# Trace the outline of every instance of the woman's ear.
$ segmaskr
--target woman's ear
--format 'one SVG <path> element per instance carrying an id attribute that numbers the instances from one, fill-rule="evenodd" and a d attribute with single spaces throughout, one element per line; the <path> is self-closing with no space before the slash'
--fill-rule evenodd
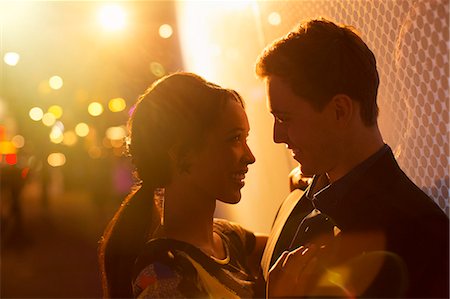
<path id="1" fill-rule="evenodd" d="M 356 109 L 354 100 L 347 95 L 345 94 L 338 94 L 333 97 L 331 101 L 332 103 L 335 115 L 335 120 L 339 126 L 347 126 L 354 116 Z"/>

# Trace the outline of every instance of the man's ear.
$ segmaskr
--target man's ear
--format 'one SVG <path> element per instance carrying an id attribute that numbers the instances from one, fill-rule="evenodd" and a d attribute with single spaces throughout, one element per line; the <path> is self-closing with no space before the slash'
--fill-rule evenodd
<path id="1" fill-rule="evenodd" d="M 335 115 L 335 119 L 338 124 L 345 126 L 352 120 L 357 109 L 354 100 L 347 95 L 345 94 L 337 94 L 332 98 L 331 103 L 332 103 Z"/>

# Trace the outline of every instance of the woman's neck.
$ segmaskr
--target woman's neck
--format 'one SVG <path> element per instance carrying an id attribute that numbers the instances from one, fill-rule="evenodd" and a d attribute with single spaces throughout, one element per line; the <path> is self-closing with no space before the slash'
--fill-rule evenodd
<path id="1" fill-rule="evenodd" d="M 199 248 L 206 254 L 220 258 L 224 255 L 222 242 L 219 236 L 213 233 L 213 220 L 216 203 L 214 198 L 208 198 L 201 196 L 199 192 L 191 192 L 185 188 L 182 189 L 178 188 L 170 187 L 165 189 L 162 234 L 163 237 L 179 240 L 189 243 Z"/>

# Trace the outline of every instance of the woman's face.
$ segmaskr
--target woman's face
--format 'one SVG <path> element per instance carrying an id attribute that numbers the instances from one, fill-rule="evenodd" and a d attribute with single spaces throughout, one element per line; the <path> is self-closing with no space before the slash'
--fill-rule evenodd
<path id="1" fill-rule="evenodd" d="M 203 144 L 198 151 L 192 155 L 189 171 L 192 183 L 208 196 L 226 203 L 236 203 L 240 201 L 241 195 L 240 191 L 244 184 L 245 175 L 248 170 L 248 165 L 255 162 L 255 158 L 247 144 L 247 139 L 249 132 L 249 124 L 245 111 L 239 103 L 233 100 L 228 100 L 217 121 L 216 125 L 210 129 L 206 136 Z"/>

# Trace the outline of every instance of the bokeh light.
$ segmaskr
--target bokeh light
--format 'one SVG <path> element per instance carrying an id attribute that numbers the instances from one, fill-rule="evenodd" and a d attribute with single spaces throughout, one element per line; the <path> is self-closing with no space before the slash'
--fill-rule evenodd
<path id="1" fill-rule="evenodd" d="M 102 114 L 103 112 L 103 108 L 102 104 L 101 104 L 97 102 L 93 102 L 89 104 L 88 109 L 89 114 L 93 116 L 98 116 Z"/>
<path id="2" fill-rule="evenodd" d="M 20 59 L 20 55 L 18 53 L 14 52 L 8 52 L 4 54 L 4 58 L 3 59 L 6 64 L 12 66 L 16 66 L 18 63 Z"/>
<path id="3" fill-rule="evenodd" d="M 273 12 L 269 14 L 268 19 L 269 24 L 274 25 L 272 26 L 277 26 L 281 24 L 281 17 L 279 13 L 277 12 Z"/>
<path id="4" fill-rule="evenodd" d="M 89 127 L 86 123 L 80 122 L 82 123 L 78 123 L 75 128 L 75 132 L 78 136 L 83 137 L 87 136 L 89 133 Z"/>
<path id="5" fill-rule="evenodd" d="M 17 148 L 22 148 L 25 144 L 25 138 L 21 135 L 16 135 L 11 139 L 11 143 Z"/>
<path id="6" fill-rule="evenodd" d="M 153 75 L 155 75 L 157 77 L 161 77 L 165 75 L 166 73 L 166 72 L 163 65 L 157 62 L 152 62 L 150 65 L 150 69 Z"/>
<path id="7" fill-rule="evenodd" d="M 63 114 L 63 108 L 58 105 L 53 105 L 48 108 L 48 112 L 54 115 L 56 119 L 60 119 Z"/>
<path id="8" fill-rule="evenodd" d="M 111 140 L 122 140 L 122 142 L 126 135 L 126 131 L 124 127 L 122 126 L 118 126 L 116 127 L 111 127 L 106 130 L 106 137 Z"/>
<path id="9" fill-rule="evenodd" d="M 126 23 L 126 16 L 125 12 L 122 7 L 116 4 L 109 4 L 111 5 L 106 5 L 102 7 L 99 13 L 99 19 L 101 24 L 105 30 L 110 31 L 115 31 L 120 30 L 124 28 Z"/>
<path id="10" fill-rule="evenodd" d="M 17 164 L 17 155 L 15 154 L 7 154 L 6 156 L 5 154 L 5 159 L 6 163 L 10 165 L 14 165 Z"/>
<path id="11" fill-rule="evenodd" d="M 11 154 L 15 154 L 16 152 L 16 148 L 12 142 L 8 141 L 0 141 L 0 154 L 4 155 Z"/>
<path id="12" fill-rule="evenodd" d="M 56 125 L 54 126 L 53 126 L 51 131 L 49 135 L 50 139 L 51 142 L 54 143 L 58 144 L 62 142 L 64 138 L 63 134 L 63 130 L 61 130 L 61 128 Z"/>
<path id="13" fill-rule="evenodd" d="M 32 120 L 36 121 L 40 121 L 43 117 L 43 110 L 41 108 L 37 107 L 32 107 L 29 112 L 29 116 Z"/>
<path id="14" fill-rule="evenodd" d="M 46 112 L 42 117 L 42 120 L 43 124 L 49 127 L 54 125 L 56 121 L 56 120 L 55 116 L 51 113 Z"/>
<path id="15" fill-rule="evenodd" d="M 167 24 L 164 24 L 160 26 L 159 30 L 159 34 L 161 37 L 166 39 L 172 36 L 173 32 L 173 30 L 171 26 Z"/>
<path id="16" fill-rule="evenodd" d="M 88 150 L 88 154 L 91 158 L 96 159 L 100 158 L 102 156 L 102 152 L 100 148 L 97 146 L 91 146 Z"/>
<path id="17" fill-rule="evenodd" d="M 63 137 L 63 144 L 67 145 L 68 146 L 72 146 L 76 144 L 78 140 L 78 138 L 75 132 L 73 131 L 66 131 L 68 132 L 64 132 Z"/>
<path id="18" fill-rule="evenodd" d="M 123 111 L 126 107 L 126 103 L 124 99 L 122 98 L 113 98 L 115 99 L 111 99 L 108 104 L 108 108 L 113 112 L 118 112 Z"/>
<path id="19" fill-rule="evenodd" d="M 55 76 L 57 75 L 53 76 L 49 79 L 49 85 L 52 89 L 57 90 L 61 89 L 63 85 L 63 79 L 59 76 Z"/>
<path id="20" fill-rule="evenodd" d="M 64 154 L 62 153 L 52 153 L 48 156 L 47 160 L 48 164 L 53 167 L 57 167 L 62 166 L 66 163 L 66 158 Z"/>

